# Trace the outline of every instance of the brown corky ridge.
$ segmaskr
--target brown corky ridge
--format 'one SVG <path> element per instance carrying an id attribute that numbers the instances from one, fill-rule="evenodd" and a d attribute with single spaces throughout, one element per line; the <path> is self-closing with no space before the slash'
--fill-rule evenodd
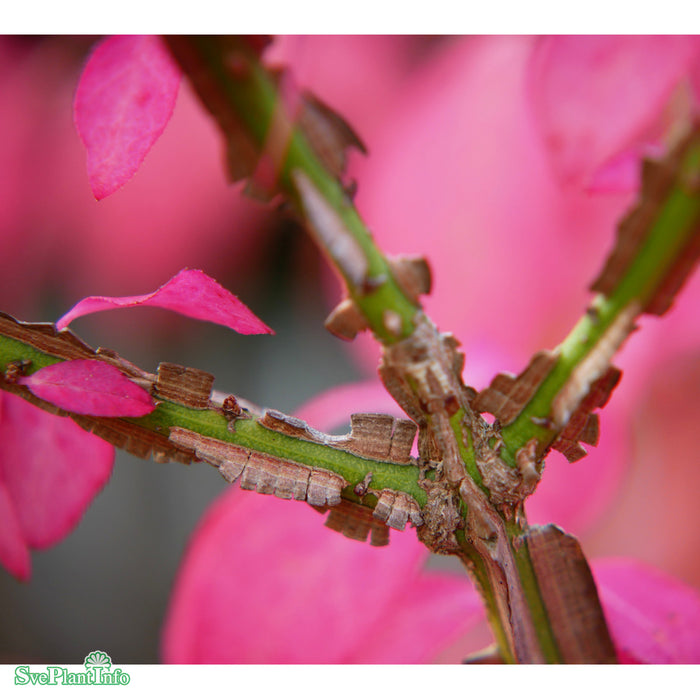
<path id="1" fill-rule="evenodd" d="M 314 506 L 333 506 L 341 503 L 341 492 L 346 483 L 342 477 L 325 469 L 314 468 L 213 438 L 179 427 L 173 427 L 170 431 L 170 440 L 179 447 L 191 451 L 196 458 L 218 468 L 223 477 L 231 483 L 240 479 L 239 485 L 242 489 L 255 491 L 261 494 L 269 494 L 284 499 L 304 500 Z"/>
<path id="2" fill-rule="evenodd" d="M 700 191 L 697 182 L 686 182 L 681 179 L 683 175 L 681 165 L 690 148 L 697 147 L 697 142 L 700 137 L 700 130 L 696 124 L 676 145 L 664 159 L 659 161 L 644 160 L 642 171 L 642 184 L 639 202 L 619 224 L 616 242 L 601 272 L 591 285 L 591 290 L 607 295 L 611 293 L 625 274 L 651 231 L 654 223 L 672 190 L 679 187 L 697 196 Z M 700 221 L 697 233 L 690 238 L 681 254 L 676 257 L 676 263 L 659 283 L 654 294 L 645 304 L 642 311 L 649 314 L 662 316 L 669 309 L 677 293 L 693 270 L 700 255 Z"/>
<path id="3" fill-rule="evenodd" d="M 477 395 L 472 404 L 473 408 L 480 413 L 491 413 L 504 426 L 514 421 L 557 362 L 557 354 L 551 351 L 545 350 L 537 353 L 533 356 L 525 370 L 516 377 L 507 373 L 498 373 L 489 386 Z"/>
<path id="4" fill-rule="evenodd" d="M 527 546 L 550 625 L 564 664 L 589 663 L 599 664 L 618 663 L 614 646 L 609 634 L 593 577 L 579 543 L 575 538 L 553 525 L 530 527 L 526 534 L 516 539 L 513 545 L 517 548 Z"/>

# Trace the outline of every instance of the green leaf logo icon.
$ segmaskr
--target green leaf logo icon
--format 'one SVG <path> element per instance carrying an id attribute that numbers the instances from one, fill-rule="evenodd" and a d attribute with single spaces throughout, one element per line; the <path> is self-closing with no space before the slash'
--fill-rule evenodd
<path id="1" fill-rule="evenodd" d="M 99 666 L 101 667 L 110 668 L 112 664 L 112 661 L 109 655 L 101 651 L 93 651 L 85 657 L 84 664 L 86 668 L 90 668 Z"/>

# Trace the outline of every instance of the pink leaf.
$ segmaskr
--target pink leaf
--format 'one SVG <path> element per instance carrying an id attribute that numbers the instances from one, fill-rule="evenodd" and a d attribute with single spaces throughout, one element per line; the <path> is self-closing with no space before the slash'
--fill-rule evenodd
<path id="1" fill-rule="evenodd" d="M 674 89 L 688 73 L 695 49 L 693 38 L 678 36 L 557 36 L 543 38 L 538 45 L 531 64 L 530 91 L 538 122 L 558 175 L 565 181 L 586 185 L 595 171 L 622 151 L 631 148 L 660 126 L 657 120 Z"/>
<path id="2" fill-rule="evenodd" d="M 700 663 L 700 592 L 645 564 L 628 559 L 611 559 L 597 561 L 593 571 L 600 590 L 601 598 L 614 641 L 622 660 L 656 664 L 681 663 Z"/>
<path id="3" fill-rule="evenodd" d="M 366 659 L 362 651 L 375 635 L 383 635 L 396 620 L 403 602 L 412 600 L 411 592 L 427 553 L 413 532 L 393 532 L 389 548 L 374 548 L 364 543 L 349 540 L 323 526 L 323 517 L 299 503 L 286 502 L 232 489 L 218 500 L 203 519 L 193 537 L 177 579 L 164 630 L 163 657 L 167 663 L 335 663 Z M 426 637 L 419 646 L 421 659 L 459 631 L 452 626 L 446 631 L 442 623 L 433 630 L 427 622 L 420 630 L 402 622 L 400 632 L 411 639 L 421 635 Z M 465 617 L 457 627 L 470 624 L 472 590 L 465 582 L 459 610 Z M 406 646 L 402 644 L 400 653 L 391 660 L 417 660 L 417 655 L 405 656 Z"/>
<path id="4" fill-rule="evenodd" d="M 601 420 L 603 424 L 598 445 L 594 447 L 586 445 L 588 455 L 579 463 L 586 466 L 576 470 L 576 465 L 569 465 L 562 453 L 554 452 L 547 456 L 546 478 L 542 478 L 535 493 L 527 500 L 528 516 L 531 522 L 552 522 L 573 533 L 580 535 L 597 523 L 615 501 L 627 473 L 628 466 L 631 460 L 630 451 L 628 418 L 621 400 L 628 392 L 629 386 L 623 391 L 619 386 L 620 392 L 606 408 Z"/>
<path id="5" fill-rule="evenodd" d="M 46 413 L 19 397 L 0 392 L 0 523 L 0 561 L 14 576 L 27 581 L 30 571 L 28 548 L 46 548 L 61 540 L 73 529 L 92 500 L 109 478 L 114 460 L 114 448 L 103 440 L 83 430 L 70 419 Z"/>
<path id="6" fill-rule="evenodd" d="M 128 378 L 114 366 L 98 360 L 78 359 L 54 364 L 39 370 L 31 375 L 20 378 L 19 383 L 25 386 L 36 396 L 55 405 L 64 410 L 83 415 L 110 416 L 142 416 L 152 412 L 156 408 L 149 392 Z"/>
<path id="7" fill-rule="evenodd" d="M 168 309 L 189 317 L 212 322 L 228 327 L 242 334 L 275 333 L 262 322 L 236 297 L 218 283 L 200 270 L 184 269 L 152 293 L 137 296 L 117 297 L 91 296 L 81 300 L 60 319 L 55 323 L 58 329 L 65 328 L 73 319 L 95 312 L 121 307 L 148 306 Z"/>
<path id="8" fill-rule="evenodd" d="M 14 576 L 21 581 L 26 581 L 30 579 L 31 564 L 28 547 L 25 541 L 18 519 L 15 507 L 6 486 L 0 480 L 0 521 L 3 525 L 0 529 L 0 563 Z"/>
<path id="9" fill-rule="evenodd" d="M 110 195 L 131 178 L 165 128 L 174 110 L 181 74 L 159 38 L 150 36 L 114 36 L 101 41 L 91 54 L 80 79 L 74 101 L 74 117 L 77 130 L 87 150 L 87 167 L 91 189 L 98 200 Z"/>
<path id="10" fill-rule="evenodd" d="M 363 645 L 355 650 L 347 662 L 381 664 L 432 663 L 439 654 L 456 640 L 485 619 L 485 610 L 482 600 L 470 582 L 466 573 L 459 575 L 432 572 L 421 574 L 399 594 L 379 625 L 371 632 Z"/>

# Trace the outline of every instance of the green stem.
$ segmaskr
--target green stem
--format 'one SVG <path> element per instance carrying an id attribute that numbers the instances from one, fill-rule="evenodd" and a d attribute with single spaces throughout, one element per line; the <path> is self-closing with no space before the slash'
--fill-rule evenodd
<path id="1" fill-rule="evenodd" d="M 597 294 L 591 306 L 557 349 L 558 362 L 514 421 L 503 428 L 502 435 L 505 447 L 501 455 L 513 465 L 515 453 L 533 437 L 538 438 L 541 450 L 545 450 L 556 437 L 562 426 L 547 426 L 547 420 L 552 414 L 552 406 L 555 399 L 577 369 L 599 346 L 603 338 L 625 313 L 636 307 L 640 313 L 644 311 L 679 265 L 686 264 L 688 268 L 685 274 L 689 274 L 693 258 L 697 256 L 698 240 L 700 236 L 700 199 L 695 184 L 700 178 L 700 132 L 696 129 L 679 164 L 674 185 L 659 205 L 655 218 L 649 223 L 648 234 L 612 290 L 605 295 Z"/>
<path id="2" fill-rule="evenodd" d="M 516 655 L 512 637 L 510 633 L 511 625 L 508 608 L 499 603 L 499 597 L 494 588 L 493 579 L 490 575 L 485 561 L 469 541 L 465 538 L 464 531 L 456 531 L 456 538 L 461 550 L 458 556 L 474 580 L 485 606 L 487 619 L 494 636 L 501 657 L 505 663 L 511 664 L 516 663 Z"/>
<path id="3" fill-rule="evenodd" d="M 468 474 L 479 487 L 488 494 L 486 489 L 483 484 L 483 479 L 476 462 L 472 434 L 469 430 L 465 430 L 464 423 L 466 416 L 464 408 L 460 408 L 450 419 L 450 425 L 455 435 L 458 448 Z"/>
<path id="4" fill-rule="evenodd" d="M 546 663 L 558 664 L 563 662 L 562 656 L 553 633 L 528 549 L 527 547 L 513 547 L 513 541 L 524 533 L 522 529 L 512 526 L 509 530 L 509 538 L 525 599 L 527 603 L 528 610 L 532 618 L 540 649 Z"/>
<path id="5" fill-rule="evenodd" d="M 170 401 L 159 399 L 158 405 L 152 413 L 139 418 L 122 418 L 117 421 L 138 426 L 158 437 L 167 436 L 172 427 L 184 428 L 203 435 L 309 466 L 326 469 L 337 473 L 352 485 L 360 483 L 368 473 L 372 473 L 372 487 L 378 490 L 386 488 L 410 494 L 422 507 L 426 502 L 426 492 L 418 485 L 419 471 L 416 466 L 374 460 L 356 455 L 331 446 L 295 438 L 264 427 L 254 419 L 237 419 L 234 432 L 230 431 L 229 422 L 220 411 L 213 409 L 195 409 Z M 29 374 L 47 366 L 64 360 L 7 335 L 7 330 L 0 337 L 0 389 L 33 400 L 31 396 L 23 386 L 7 381 L 2 377 L 13 363 L 31 361 Z M 359 501 L 349 489 L 348 499 Z M 39 406 L 50 408 L 39 401 L 33 401 Z"/>

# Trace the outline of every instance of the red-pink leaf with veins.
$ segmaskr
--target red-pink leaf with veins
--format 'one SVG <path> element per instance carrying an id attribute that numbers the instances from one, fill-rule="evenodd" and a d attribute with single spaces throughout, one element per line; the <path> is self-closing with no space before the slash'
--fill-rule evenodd
<path id="1" fill-rule="evenodd" d="M 101 41 L 93 51 L 82 73 L 74 100 L 74 117 L 76 128 L 87 150 L 87 167 L 91 189 L 98 200 L 110 195 L 131 178 L 163 131 L 173 113 L 182 74 L 157 36 L 114 36 Z"/>
<path id="2" fill-rule="evenodd" d="M 0 392 L 0 529 L 0 562 L 13 575 L 21 580 L 29 580 L 31 568 L 29 549 L 46 548 L 58 542 L 72 531 L 95 496 L 109 479 L 114 459 L 114 448 L 103 440 L 83 430 L 70 419 L 49 414 L 14 395 Z"/>
<path id="3" fill-rule="evenodd" d="M 28 376 L 20 378 L 18 383 L 24 385 L 36 396 L 64 410 L 83 415 L 108 416 L 123 416 L 138 417 L 150 413 L 156 408 L 149 392 L 128 378 L 114 366 L 98 360 L 84 359 L 77 359 L 58 363 L 44 368 Z"/>
<path id="4" fill-rule="evenodd" d="M 74 319 L 84 315 L 114 308 L 141 306 L 157 307 L 175 311 L 186 316 L 219 324 L 230 328 L 242 334 L 275 333 L 253 314 L 240 300 L 214 280 L 200 270 L 184 269 L 154 292 L 138 296 L 116 297 L 92 296 L 81 300 L 55 324 L 58 329 L 64 328 Z"/>

